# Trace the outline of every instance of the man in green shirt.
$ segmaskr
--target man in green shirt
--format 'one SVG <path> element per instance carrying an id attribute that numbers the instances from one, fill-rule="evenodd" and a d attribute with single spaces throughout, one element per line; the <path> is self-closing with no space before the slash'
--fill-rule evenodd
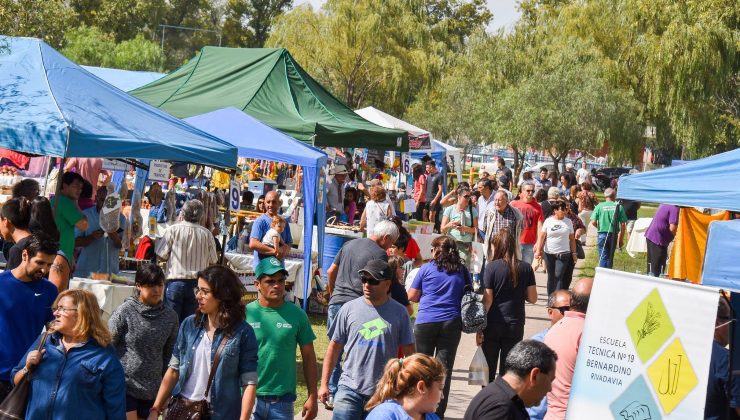
<path id="1" fill-rule="evenodd" d="M 61 194 L 52 198 L 51 204 L 55 215 L 55 222 L 60 235 L 59 241 L 60 249 L 64 254 L 72 267 L 75 238 L 75 228 L 84 231 L 88 229 L 88 223 L 86 218 L 78 207 L 77 202 L 80 196 L 83 184 L 83 177 L 77 173 L 71 172 L 65 172 L 61 178 Z"/>
<path id="2" fill-rule="evenodd" d="M 279 260 L 271 256 L 260 261 L 255 270 L 256 279 L 255 284 L 259 292 L 258 300 L 247 305 L 247 320 L 253 328 L 259 345 L 258 356 L 258 378 L 257 399 L 252 418 L 256 420 L 279 419 L 293 419 L 293 404 L 296 398 L 296 368 L 295 347 L 299 346 L 303 362 L 303 371 L 308 390 L 308 397 L 303 407 L 302 414 L 304 420 L 315 419 L 318 410 L 317 375 L 317 364 L 313 342 L 316 338 L 305 312 L 292 303 L 284 301 L 285 293 L 285 280 L 288 273 Z"/>
<path id="3" fill-rule="evenodd" d="M 599 267 L 611 268 L 613 264 L 613 256 L 614 252 L 612 245 L 614 230 L 614 219 L 618 204 L 614 201 L 616 196 L 616 191 L 610 187 L 604 190 L 605 201 L 597 205 L 591 215 L 591 224 L 597 228 L 598 234 L 598 238 L 597 242 L 599 255 Z M 622 249 L 625 232 L 625 223 L 627 219 L 624 209 L 620 204 L 617 222 L 620 226 L 617 238 L 618 247 Z"/>

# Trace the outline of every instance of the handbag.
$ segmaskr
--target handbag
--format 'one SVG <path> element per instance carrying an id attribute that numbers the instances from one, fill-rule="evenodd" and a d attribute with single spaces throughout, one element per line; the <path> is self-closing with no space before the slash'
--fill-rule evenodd
<path id="1" fill-rule="evenodd" d="M 173 396 L 168 403 L 164 418 L 164 420 L 209 420 L 211 417 L 211 410 L 210 405 L 207 399 L 215 374 L 218 365 L 220 361 L 220 357 L 223 350 L 230 338 L 227 334 L 222 340 L 214 356 L 205 392 L 205 399 L 196 401 L 190 400 L 180 395 Z"/>
<path id="2" fill-rule="evenodd" d="M 469 272 L 465 269 L 464 273 L 466 281 L 461 307 L 462 331 L 466 333 L 476 333 L 485 329 L 487 325 L 487 316 L 482 295 L 474 292 L 469 276 Z"/>
<path id="3" fill-rule="evenodd" d="M 582 244 L 580 240 L 578 239 L 576 239 L 575 244 L 576 242 L 576 247 L 577 259 L 585 259 L 585 252 Z"/>
<path id="4" fill-rule="evenodd" d="M 0 420 L 20 420 L 25 419 L 26 412 L 29 394 L 31 389 L 31 373 L 35 366 L 32 366 L 26 374 L 22 378 L 18 384 L 13 388 L 0 405 Z M 41 351 L 48 335 L 50 331 L 45 331 L 42 336 L 35 351 Z"/>

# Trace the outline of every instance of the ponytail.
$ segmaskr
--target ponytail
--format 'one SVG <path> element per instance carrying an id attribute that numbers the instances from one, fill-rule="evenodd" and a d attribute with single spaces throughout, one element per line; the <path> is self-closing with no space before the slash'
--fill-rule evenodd
<path id="1" fill-rule="evenodd" d="M 413 394 L 418 383 L 422 380 L 428 387 L 436 382 L 440 382 L 444 379 L 446 371 L 444 365 L 437 359 L 420 353 L 416 353 L 406 358 L 391 359 L 386 365 L 383 375 L 377 385 L 376 390 L 364 408 L 369 411 L 389 399 L 397 400 Z"/>

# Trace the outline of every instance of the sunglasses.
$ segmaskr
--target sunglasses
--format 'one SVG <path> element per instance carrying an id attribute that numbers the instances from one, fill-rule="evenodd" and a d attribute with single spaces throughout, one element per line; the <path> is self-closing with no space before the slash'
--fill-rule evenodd
<path id="1" fill-rule="evenodd" d="M 559 307 L 551 307 L 550 309 L 554 310 L 558 310 L 561 314 L 562 315 L 564 315 L 564 312 L 569 310 L 570 308 L 570 306 L 563 306 Z"/>
<path id="2" fill-rule="evenodd" d="M 363 276 L 361 277 L 361 281 L 364 285 L 366 283 L 372 286 L 376 286 L 380 284 L 380 281 L 376 279 L 371 276 Z"/>
<path id="3" fill-rule="evenodd" d="M 525 189 L 524 192 L 528 193 L 532 193 L 535 191 L 532 189 Z"/>
<path id="4" fill-rule="evenodd" d="M 462 198 L 466 199 L 470 199 L 471 195 L 469 194 L 465 195 L 463 195 Z"/>

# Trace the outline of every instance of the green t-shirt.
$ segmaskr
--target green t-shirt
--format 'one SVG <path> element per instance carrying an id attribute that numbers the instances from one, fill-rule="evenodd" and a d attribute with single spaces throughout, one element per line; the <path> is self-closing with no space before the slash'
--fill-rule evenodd
<path id="1" fill-rule="evenodd" d="M 75 224 L 83 218 L 83 214 L 80 210 L 75 202 L 63 195 L 58 195 L 59 200 L 58 207 L 55 203 L 57 196 L 53 197 L 51 201 L 51 205 L 55 212 L 55 222 L 60 234 L 59 246 L 61 251 L 63 251 L 67 259 L 71 262 L 73 258 L 75 238 Z"/>
<path id="2" fill-rule="evenodd" d="M 257 300 L 247 304 L 247 322 L 253 327 L 258 343 L 258 381 L 257 396 L 282 396 L 296 393 L 296 346 L 302 346 L 313 342 L 316 338 L 305 312 L 292 303 L 287 302 L 279 308 L 269 308 L 261 306 Z"/>
<path id="3" fill-rule="evenodd" d="M 612 201 L 604 201 L 596 206 L 591 216 L 591 220 L 596 220 L 598 223 L 598 233 L 612 233 L 612 223 L 616 206 L 616 202 Z M 620 206 L 619 217 L 619 223 L 625 223 L 627 219 L 623 206 Z"/>
<path id="4" fill-rule="evenodd" d="M 448 217 L 450 221 L 460 221 L 463 226 L 468 227 L 473 227 L 473 220 L 477 220 L 478 215 L 476 207 L 466 207 L 464 211 L 460 211 L 455 204 L 449 206 L 444 210 L 443 217 Z M 447 233 L 447 235 L 460 242 L 472 242 L 474 238 L 474 235 L 470 233 L 462 233 L 457 229 L 450 229 Z M 471 208 L 472 210 L 472 218 L 471 215 Z"/>

